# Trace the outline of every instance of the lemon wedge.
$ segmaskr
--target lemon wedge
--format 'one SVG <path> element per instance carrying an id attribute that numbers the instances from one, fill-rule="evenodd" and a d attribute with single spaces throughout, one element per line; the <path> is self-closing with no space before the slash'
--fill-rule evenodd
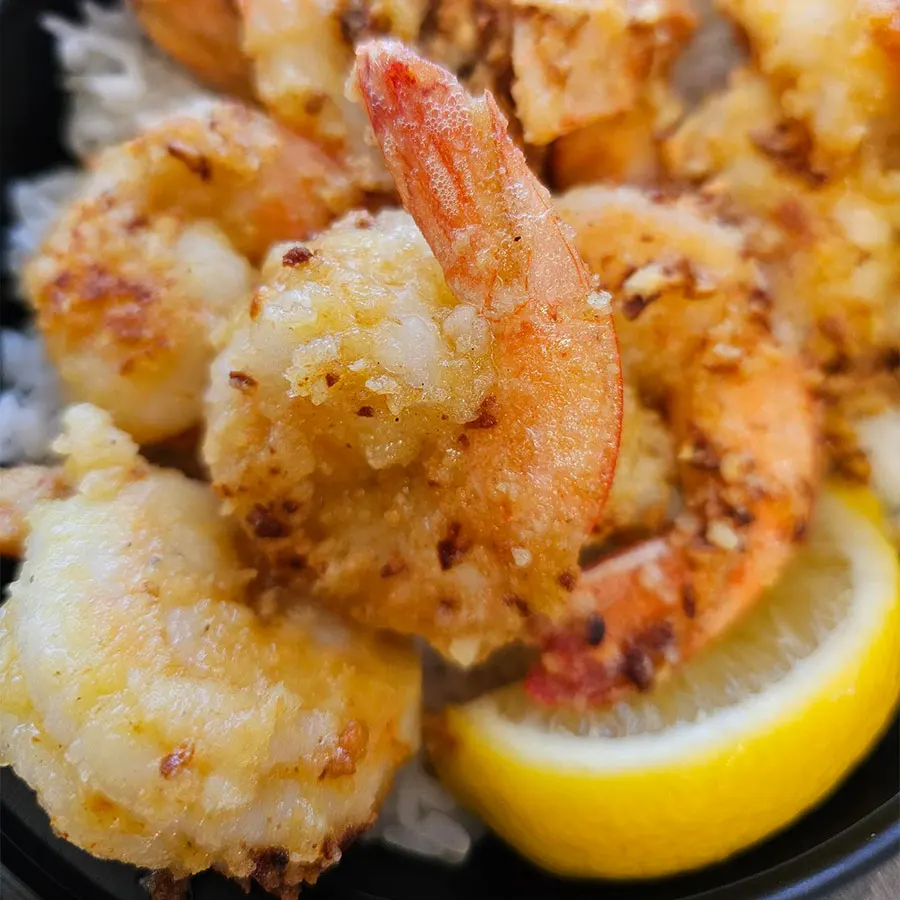
<path id="1" fill-rule="evenodd" d="M 739 625 L 654 692 L 587 716 L 547 711 L 533 704 L 519 687 L 507 688 L 443 713 L 429 728 L 429 749 L 441 780 L 503 839 L 539 865 L 562 875 L 613 878 L 655 877 L 699 867 L 733 854 L 791 822 L 835 787 L 884 730 L 900 695 L 900 571 L 869 493 L 834 489 L 821 498 L 810 538 L 783 579 Z"/>

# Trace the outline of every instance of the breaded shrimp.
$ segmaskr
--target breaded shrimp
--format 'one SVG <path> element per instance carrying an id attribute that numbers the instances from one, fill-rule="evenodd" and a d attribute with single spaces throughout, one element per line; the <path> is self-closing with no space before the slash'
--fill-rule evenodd
<path id="1" fill-rule="evenodd" d="M 513 4 L 512 60 L 515 79 L 512 92 L 527 142 L 541 145 L 603 119 L 636 109 L 647 93 L 647 84 L 665 74 L 697 24 L 688 0 L 578 0 L 520 0 Z"/>
<path id="2" fill-rule="evenodd" d="M 798 356 L 773 338 L 768 322 L 768 301 L 759 272 L 747 257 L 740 232 L 707 219 L 688 199 L 668 204 L 653 201 L 635 190 L 595 188 L 576 189 L 558 200 L 561 216 L 576 230 L 576 245 L 603 285 L 613 293 L 624 373 L 665 412 L 675 439 L 684 510 L 670 530 L 605 559 L 584 573 L 573 594 L 569 622 L 545 635 L 541 664 L 527 683 L 532 695 L 547 703 L 580 705 L 613 701 L 633 689 L 645 690 L 675 663 L 691 656 L 735 621 L 780 574 L 807 523 L 817 475 L 817 433 L 806 371 Z"/>
<path id="3" fill-rule="evenodd" d="M 229 7 L 205 0 L 133 0 L 135 9 L 149 35 L 202 79 L 217 86 L 230 73 L 211 70 L 209 47 L 229 47 L 228 59 L 247 58 L 251 74 L 238 93 L 253 92 L 277 118 L 343 156 L 361 187 L 383 191 L 392 187 L 375 151 L 366 141 L 367 121 L 344 94 L 355 45 L 372 36 L 392 36 L 417 47 L 425 56 L 453 70 L 473 92 L 490 89 L 528 145 L 542 146 L 583 127 L 636 110 L 650 94 L 648 84 L 657 87 L 694 27 L 694 17 L 687 0 L 436 0 L 242 0 Z"/>
<path id="4" fill-rule="evenodd" d="M 235 527 L 221 516 L 209 487 L 144 463 L 131 440 L 98 409 L 84 405 L 68 410 L 65 435 L 57 447 L 67 455 L 66 474 L 78 490 L 71 498 L 39 503 L 30 515 L 24 565 L 0 614 L 0 763 L 11 766 L 34 789 L 58 834 L 95 855 L 154 869 L 169 869 L 176 878 L 213 867 L 235 878 L 253 878 L 285 897 L 339 859 L 344 846 L 371 823 L 398 764 L 417 746 L 420 672 L 416 655 L 402 642 L 362 633 L 264 584 L 242 555 Z"/>
<path id="5" fill-rule="evenodd" d="M 150 38 L 174 59 L 186 67 L 202 82 L 216 89 L 247 100 L 253 97 L 251 64 L 242 51 L 242 20 L 235 0 L 145 0 L 129 0 L 130 5 Z"/>
<path id="6" fill-rule="evenodd" d="M 602 511 L 618 442 L 621 403 L 618 359 L 607 297 L 592 291 L 591 279 L 542 188 L 509 138 L 491 95 L 473 100 L 448 73 L 394 42 L 367 44 L 359 54 L 358 83 L 390 170 L 412 219 L 400 211 L 347 219 L 312 242 L 273 250 L 250 310 L 213 366 L 204 454 L 219 492 L 272 562 L 310 576 L 316 594 L 368 624 L 423 635 L 443 654 L 468 665 L 521 634 L 531 614 L 559 612 L 577 573 L 578 551 Z"/>
<path id="7" fill-rule="evenodd" d="M 683 123 L 665 145 L 666 164 L 675 176 L 698 183 L 705 195 L 727 212 L 743 216 L 754 254 L 761 260 L 772 283 L 776 320 L 792 329 L 822 373 L 820 392 L 827 401 L 826 433 L 833 458 L 844 474 L 858 474 L 861 456 L 856 445 L 854 419 L 880 412 L 900 390 L 900 245 L 895 237 L 900 225 L 900 168 L 873 143 L 844 160 L 840 176 L 816 167 L 814 148 L 804 128 L 784 119 L 773 90 L 758 74 L 748 69 L 735 73 L 727 90 L 712 97 Z"/>
<path id="8" fill-rule="evenodd" d="M 774 90 L 785 119 L 805 124 L 812 136 L 813 159 L 817 167 L 841 167 L 848 156 L 866 144 L 877 142 L 887 136 L 900 137 L 897 109 L 900 102 L 900 2 L 896 0 L 718 0 L 723 10 L 734 18 L 747 37 L 753 60 Z"/>
<path id="9" fill-rule="evenodd" d="M 84 189 L 69 206 L 25 271 L 24 280 L 50 355 L 71 398 L 87 400 L 110 410 L 116 423 L 142 442 L 160 441 L 191 427 L 198 419 L 212 351 L 212 332 L 248 299 L 256 277 L 253 267 L 275 240 L 307 236 L 356 203 L 358 197 L 340 167 L 309 142 L 286 131 L 262 115 L 232 102 L 212 105 L 196 117 L 176 117 L 99 156 Z"/>

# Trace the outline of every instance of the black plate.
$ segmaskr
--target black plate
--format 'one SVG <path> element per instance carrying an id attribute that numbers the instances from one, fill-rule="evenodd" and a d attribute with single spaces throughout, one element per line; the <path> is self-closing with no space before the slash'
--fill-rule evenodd
<path id="1" fill-rule="evenodd" d="M 631 884 L 562 881 L 540 872 L 491 837 L 480 842 L 466 865 L 455 870 L 362 844 L 350 850 L 342 864 L 303 897 L 378 900 L 472 900 L 479 898 L 538 897 L 559 900 L 687 900 L 691 898 L 795 898 L 819 895 L 865 871 L 900 850 L 900 730 L 895 722 L 879 746 L 832 797 L 788 831 L 727 862 L 690 875 L 651 883 Z M 0 0 L 0 166 L 4 198 L 8 181 L 66 160 L 57 133 L 65 102 L 55 85 L 57 75 L 49 39 L 37 26 L 38 13 L 52 9 L 74 15 L 75 0 Z M 38 897 L 65 900 L 146 900 L 136 869 L 120 864 L 100 862 L 53 836 L 30 791 L 6 769 L 0 778 L 3 881 L 1 894 L 9 900 Z M 194 900 L 236 900 L 245 896 L 237 886 L 214 874 L 194 879 Z M 20 324 L 24 317 L 8 304 L 11 285 L 3 275 L 3 326 Z M 3 583 L 7 583 L 13 568 L 5 561 Z M 1 221 L 8 224 L 8 210 L 4 201 Z M 828 752 L 823 748 L 809 748 L 811 753 Z"/>

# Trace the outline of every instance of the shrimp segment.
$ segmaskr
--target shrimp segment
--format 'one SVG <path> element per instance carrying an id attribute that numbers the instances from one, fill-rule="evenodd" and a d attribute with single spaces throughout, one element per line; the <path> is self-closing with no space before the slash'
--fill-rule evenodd
<path id="1" fill-rule="evenodd" d="M 83 188 L 25 270 L 25 283 L 51 356 L 71 397 L 95 402 L 112 412 L 117 423 L 142 442 L 160 441 L 192 427 L 198 419 L 212 351 L 212 332 L 249 298 L 255 277 L 253 268 L 274 240 L 303 236 L 322 227 L 359 199 L 340 168 L 316 147 L 237 103 L 214 104 L 196 117 L 176 117 L 101 155 Z"/>
<path id="2" fill-rule="evenodd" d="M 532 613 L 553 614 L 566 605 L 580 547 L 602 511 L 617 447 L 620 419 L 620 378 L 611 316 L 538 182 L 510 140 L 492 97 L 470 99 L 450 74 L 394 43 L 374 43 L 359 51 L 359 85 L 390 170 L 411 215 L 390 211 L 375 218 L 352 216 L 303 246 L 282 246 L 272 253 L 250 314 L 239 324 L 214 366 L 204 453 L 221 496 L 272 562 L 310 579 L 316 594 L 368 624 L 422 635 L 451 658 L 468 665 L 522 634 Z"/>
<path id="3" fill-rule="evenodd" d="M 189 68 L 198 79 L 214 88 L 245 99 L 253 98 L 251 66 L 241 50 L 242 22 L 234 0 L 187 0 L 129 0 L 132 9 L 150 38 L 175 60 Z"/>
<path id="4" fill-rule="evenodd" d="M 213 867 L 234 878 L 254 879 L 284 898 L 340 859 L 343 848 L 372 822 L 396 768 L 418 743 L 420 667 L 406 642 L 364 633 L 300 602 L 295 594 L 269 587 L 242 553 L 239 531 L 220 512 L 208 486 L 146 464 L 127 435 L 114 430 L 106 413 L 84 405 L 68 410 L 60 450 L 67 454 L 66 474 L 77 488 L 71 497 L 44 502 L 31 513 L 24 565 L 0 614 L 0 765 L 10 765 L 36 792 L 56 831 L 94 855 L 155 869 L 166 868 L 176 879 Z"/>
<path id="5" fill-rule="evenodd" d="M 737 619 L 780 574 L 807 522 L 817 470 L 815 417 L 805 369 L 799 358 L 772 338 L 767 319 L 766 296 L 757 271 L 743 256 L 738 234 L 705 219 L 684 203 L 667 208 L 632 191 L 596 189 L 575 190 L 560 200 L 561 215 L 576 228 L 578 248 L 614 295 L 625 371 L 664 409 L 675 437 L 685 509 L 668 532 L 606 559 L 584 573 L 572 599 L 572 616 L 562 628 L 545 633 L 541 665 L 529 677 L 529 689 L 535 697 L 550 704 L 610 703 L 634 688 L 644 690 L 676 663 L 691 656 Z"/>

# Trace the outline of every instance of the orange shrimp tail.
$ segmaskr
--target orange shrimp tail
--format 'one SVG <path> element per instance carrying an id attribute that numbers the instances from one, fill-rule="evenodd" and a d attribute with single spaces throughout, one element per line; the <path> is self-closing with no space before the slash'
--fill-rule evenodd
<path id="1" fill-rule="evenodd" d="M 697 612 L 695 596 L 683 553 L 664 538 L 656 538 L 612 556 L 584 572 L 573 593 L 571 608 L 576 611 L 561 625 L 548 629 L 542 636 L 542 658 L 526 679 L 526 688 L 537 701 L 554 706 L 582 707 L 612 702 L 634 690 L 647 690 L 664 668 L 675 662 L 679 649 L 686 645 Z"/>
<path id="2" fill-rule="evenodd" d="M 591 291 L 591 276 L 553 210 L 549 193 L 532 173 L 524 157 L 507 133 L 507 123 L 489 91 L 480 98 L 472 98 L 450 72 L 424 59 L 398 41 L 380 40 L 364 44 L 357 50 L 357 82 L 373 128 L 404 205 L 413 216 L 458 297 L 502 316 L 520 311 L 525 304 L 538 298 L 579 298 L 583 304 Z"/>

